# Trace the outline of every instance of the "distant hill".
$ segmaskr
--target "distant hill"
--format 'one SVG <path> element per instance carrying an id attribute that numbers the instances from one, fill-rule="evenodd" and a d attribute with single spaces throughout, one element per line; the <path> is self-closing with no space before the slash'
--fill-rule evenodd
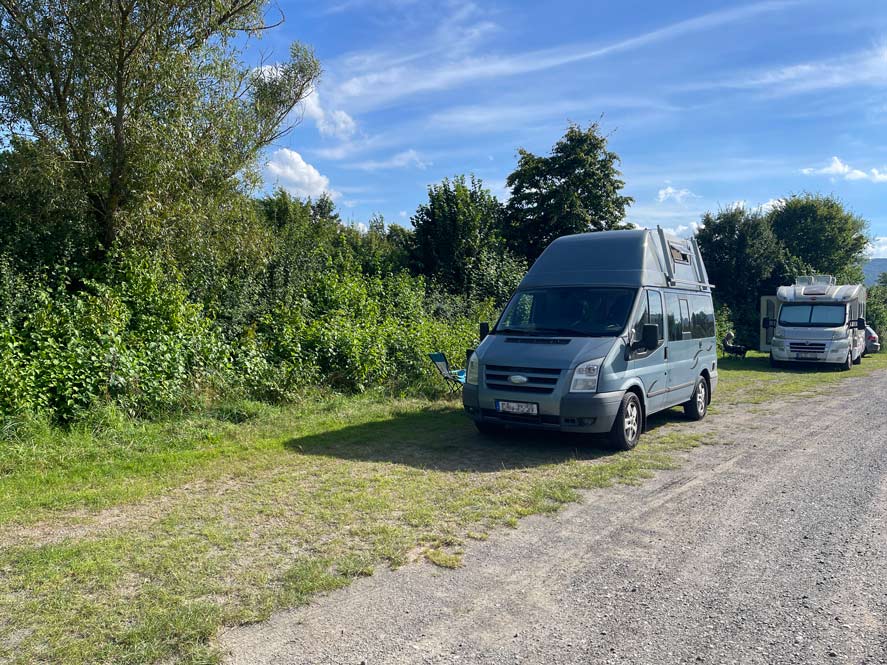
<path id="1" fill-rule="evenodd" d="M 866 285 L 871 286 L 875 284 L 880 274 L 887 272 L 887 258 L 876 258 L 878 259 L 873 259 L 863 266 L 865 277 Z"/>

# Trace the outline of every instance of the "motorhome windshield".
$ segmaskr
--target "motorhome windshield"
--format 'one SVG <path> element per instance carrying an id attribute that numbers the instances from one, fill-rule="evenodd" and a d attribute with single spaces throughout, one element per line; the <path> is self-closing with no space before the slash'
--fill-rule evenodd
<path id="1" fill-rule="evenodd" d="M 826 304 L 783 304 L 779 318 L 779 325 L 784 326 L 822 327 L 833 327 L 844 326 L 846 319 L 846 309 L 844 305 Z"/>
<path id="2" fill-rule="evenodd" d="M 624 330 L 636 293 L 636 289 L 623 288 L 573 287 L 552 287 L 525 290 L 517 292 L 508 305 L 494 332 L 502 334 L 596 336 L 617 336 Z"/>

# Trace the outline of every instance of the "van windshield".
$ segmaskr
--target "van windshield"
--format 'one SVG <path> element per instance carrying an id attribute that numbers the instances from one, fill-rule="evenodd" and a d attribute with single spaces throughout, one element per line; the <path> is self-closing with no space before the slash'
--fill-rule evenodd
<path id="1" fill-rule="evenodd" d="M 509 303 L 494 332 L 503 334 L 597 336 L 617 336 L 624 330 L 637 290 L 627 288 L 564 287 L 553 287 L 518 291 Z"/>
<path id="2" fill-rule="evenodd" d="M 844 326 L 846 319 L 846 309 L 844 305 L 828 304 L 784 304 L 780 310 L 779 325 L 783 326 L 826 327 L 835 327 Z"/>

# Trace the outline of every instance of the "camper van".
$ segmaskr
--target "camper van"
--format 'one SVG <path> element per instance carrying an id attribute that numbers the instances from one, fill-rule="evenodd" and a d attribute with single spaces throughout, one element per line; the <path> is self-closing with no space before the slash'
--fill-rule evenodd
<path id="1" fill-rule="evenodd" d="M 483 434 L 511 427 L 582 433 L 608 433 L 615 448 L 633 449 L 651 414 L 681 404 L 692 419 L 703 419 L 718 381 L 714 310 L 706 271 L 695 239 L 678 239 L 659 229 L 597 232 L 562 237 L 551 243 L 527 273 L 492 330 L 482 329 L 482 341 L 469 358 L 463 395 L 463 407 Z"/>
<path id="2" fill-rule="evenodd" d="M 823 275 L 798 277 L 794 285 L 779 287 L 777 291 L 778 315 L 774 318 L 764 317 L 761 328 L 772 333 L 769 337 L 770 359 L 773 366 L 796 362 L 833 364 L 847 370 L 860 362 L 865 350 L 865 332 L 866 290 L 863 285 L 837 285 L 834 277 Z"/>

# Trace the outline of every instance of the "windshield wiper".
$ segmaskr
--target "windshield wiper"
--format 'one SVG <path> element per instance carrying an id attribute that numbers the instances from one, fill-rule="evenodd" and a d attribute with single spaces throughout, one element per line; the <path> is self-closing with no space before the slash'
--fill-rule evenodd
<path id="1" fill-rule="evenodd" d="M 532 334 L 532 332 L 524 329 L 502 328 L 497 328 L 493 330 L 493 334 L 499 334 L 522 335 L 527 335 Z"/>

